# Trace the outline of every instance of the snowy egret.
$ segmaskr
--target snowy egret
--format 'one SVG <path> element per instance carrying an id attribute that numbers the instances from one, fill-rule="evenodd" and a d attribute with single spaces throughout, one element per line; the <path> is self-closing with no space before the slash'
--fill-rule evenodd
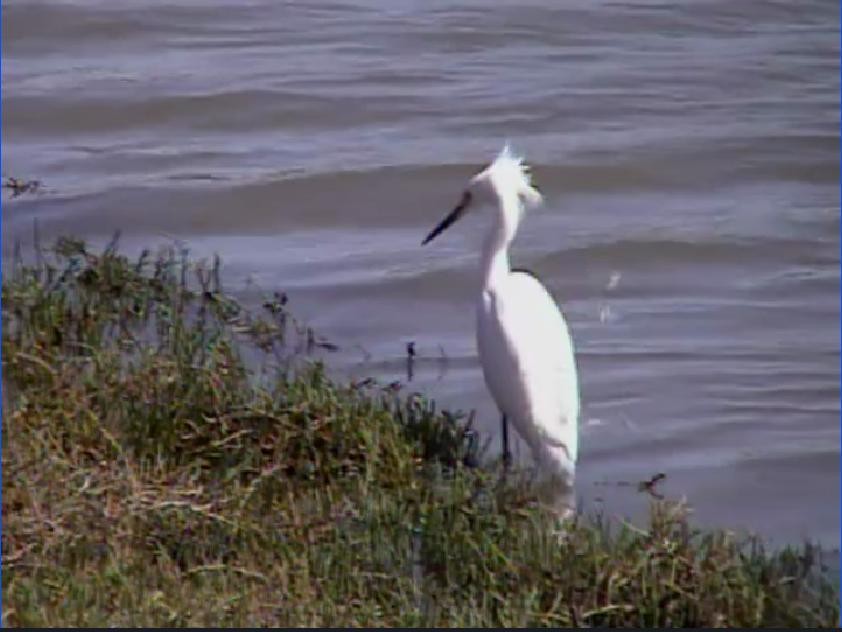
<path id="1" fill-rule="evenodd" d="M 536 277 L 527 271 L 510 268 L 508 249 L 515 236 L 526 209 L 541 204 L 542 196 L 533 185 L 529 168 L 506 144 L 491 164 L 471 178 L 457 206 L 423 240 L 422 245 L 428 243 L 473 208 L 490 208 L 494 210 L 493 224 L 485 239 L 481 254 L 481 278 L 476 313 L 476 339 L 485 382 L 502 415 L 504 462 L 509 463 L 507 421 L 511 421 L 531 450 L 539 475 L 549 475 L 553 493 L 568 500 L 574 477 L 578 450 L 578 429 L 580 406 L 574 347 L 566 321 L 551 295 Z M 559 508 L 563 514 L 569 513 L 569 508 Z"/>

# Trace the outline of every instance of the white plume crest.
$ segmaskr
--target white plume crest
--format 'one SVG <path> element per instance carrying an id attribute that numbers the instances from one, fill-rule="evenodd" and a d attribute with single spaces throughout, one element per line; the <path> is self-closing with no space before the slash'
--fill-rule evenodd
<path id="1" fill-rule="evenodd" d="M 509 142 L 506 142 L 494 162 L 490 165 L 489 170 L 498 181 L 504 182 L 515 188 L 521 201 L 530 206 L 536 206 L 542 203 L 543 199 L 540 193 L 535 187 L 532 181 L 531 169 L 522 156 L 515 154 L 512 150 Z"/>

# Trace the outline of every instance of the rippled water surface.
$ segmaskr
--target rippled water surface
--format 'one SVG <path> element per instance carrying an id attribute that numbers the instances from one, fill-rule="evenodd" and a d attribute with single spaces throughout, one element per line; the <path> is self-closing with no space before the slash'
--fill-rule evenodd
<path id="1" fill-rule="evenodd" d="M 578 351 L 583 407 L 579 493 L 584 503 L 621 515 L 639 512 L 647 499 L 619 481 L 639 481 L 663 470 L 662 492 L 689 498 L 701 522 L 755 529 L 781 541 L 813 536 L 838 546 L 840 508 L 839 7 L 829 1 L 769 2 L 713 0 L 605 2 L 360 0 L 356 2 L 9 0 L 2 2 L 2 162 L 5 175 L 43 180 L 41 192 L 3 201 L 3 257 L 8 260 L 14 240 L 30 243 L 36 217 L 44 240 L 69 232 L 102 244 L 118 228 L 126 251 L 181 238 L 199 255 L 221 254 L 226 265 L 226 281 L 244 300 L 257 301 L 263 291 L 287 290 L 296 313 L 342 347 L 328 358 L 334 368 L 359 376 L 405 380 L 404 344 L 415 340 L 418 356 L 412 386 L 434 395 L 444 406 L 477 411 L 480 429 L 496 439 L 499 421 L 481 379 L 473 336 L 473 305 L 477 290 L 477 244 L 486 224 L 480 216 L 468 219 L 423 249 L 419 241 L 457 199 L 464 181 L 509 140 L 530 162 L 547 204 L 528 216 L 513 247 L 513 262 L 541 275 L 567 313 Z"/>

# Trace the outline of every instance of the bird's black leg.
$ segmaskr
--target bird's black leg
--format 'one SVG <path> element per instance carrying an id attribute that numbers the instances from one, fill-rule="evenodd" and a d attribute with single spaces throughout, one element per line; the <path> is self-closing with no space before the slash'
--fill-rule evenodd
<path id="1" fill-rule="evenodd" d="M 504 413 L 501 420 L 502 432 L 503 458 L 504 469 L 508 469 L 511 463 L 511 454 L 509 448 L 508 425 L 506 416 Z"/>

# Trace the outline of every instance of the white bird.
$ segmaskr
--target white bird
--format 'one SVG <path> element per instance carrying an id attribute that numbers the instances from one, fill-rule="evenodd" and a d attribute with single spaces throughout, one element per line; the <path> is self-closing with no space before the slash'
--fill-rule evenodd
<path id="1" fill-rule="evenodd" d="M 476 302 L 476 341 L 485 382 L 502 415 L 504 462 L 509 463 L 507 420 L 511 421 L 530 449 L 539 473 L 547 484 L 542 488 L 550 493 L 550 503 L 560 515 L 569 516 L 577 458 L 580 402 L 574 346 L 564 317 L 550 294 L 536 277 L 527 271 L 510 268 L 508 249 L 515 236 L 526 209 L 543 203 L 542 196 L 532 183 L 529 168 L 506 144 L 494 161 L 470 179 L 458 205 L 427 236 L 421 244 L 427 244 L 471 209 L 493 208 L 493 223 L 481 250 L 481 281 Z"/>

